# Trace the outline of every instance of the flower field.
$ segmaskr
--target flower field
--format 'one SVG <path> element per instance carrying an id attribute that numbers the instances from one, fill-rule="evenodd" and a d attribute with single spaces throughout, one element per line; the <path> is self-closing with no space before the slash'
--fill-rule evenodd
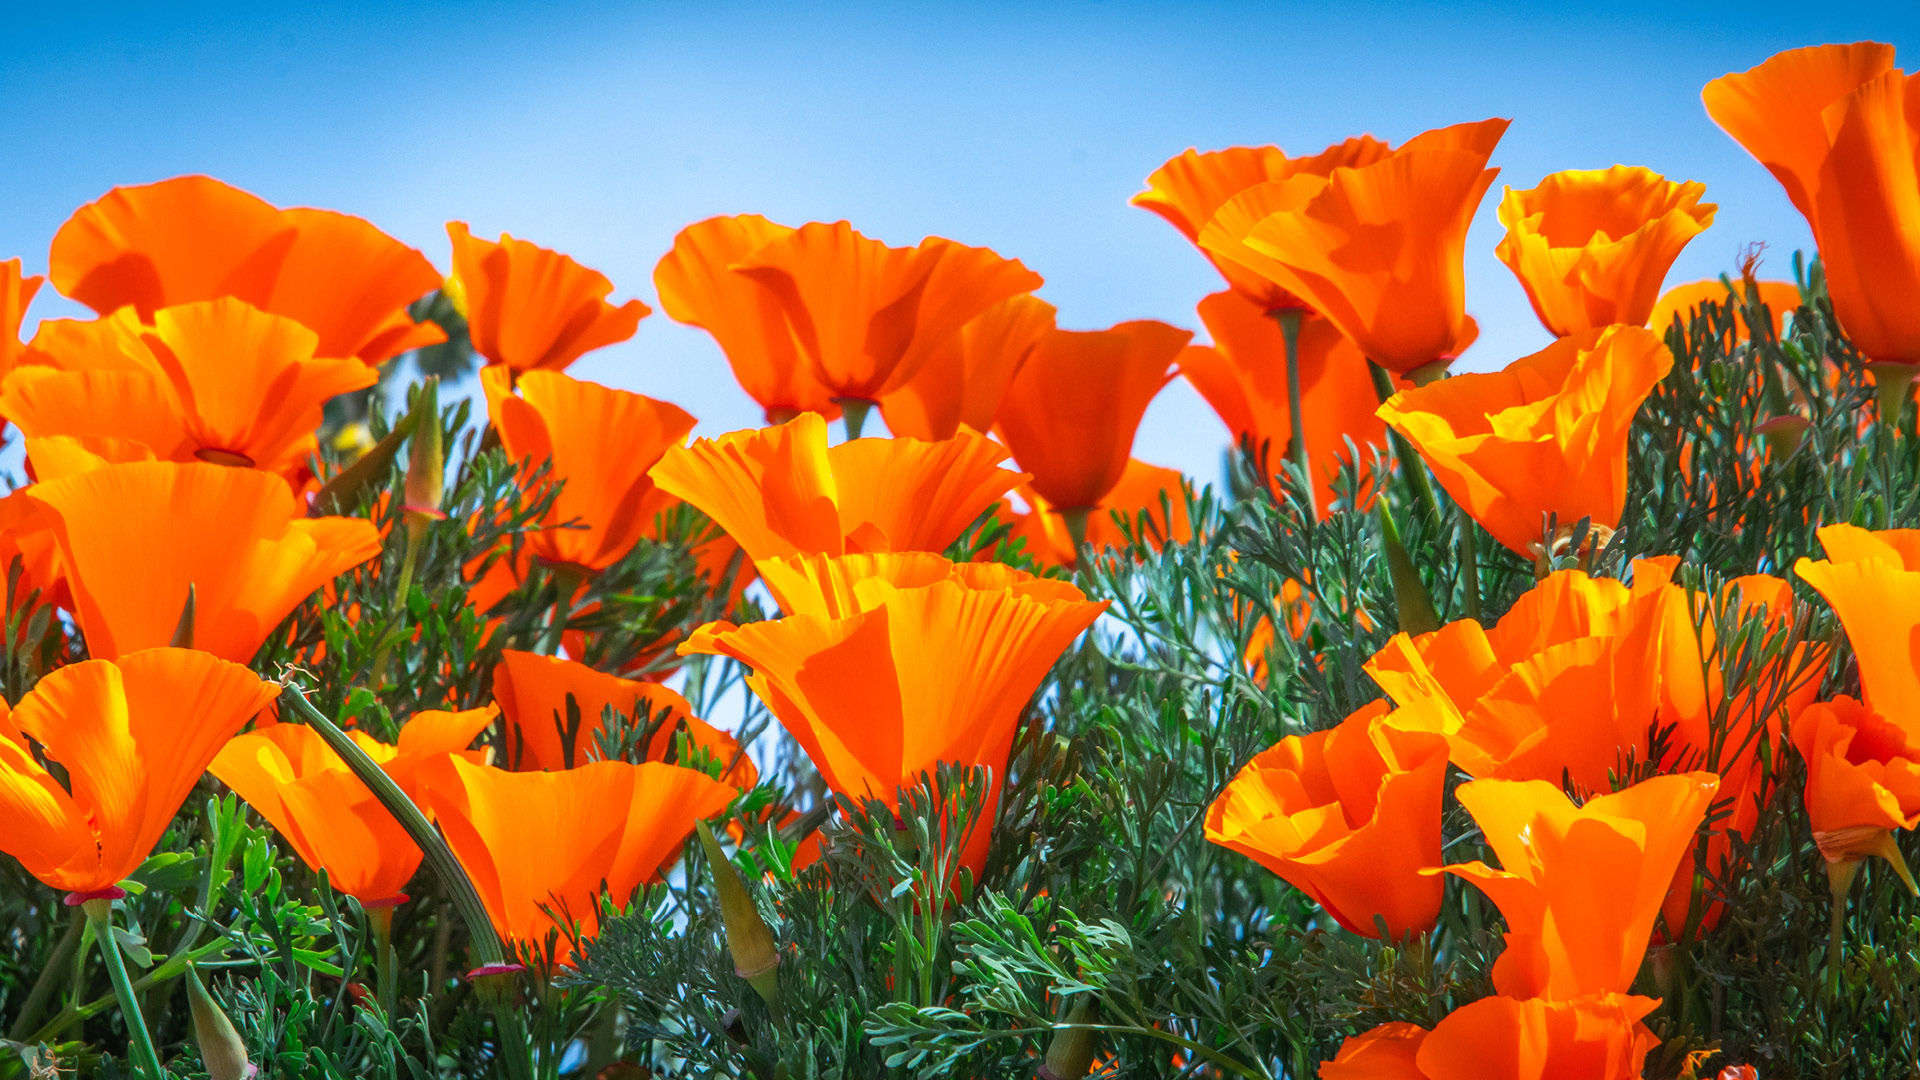
<path id="1" fill-rule="evenodd" d="M 1772 175 L 1813 230 L 1817 252 L 1748 252 L 1718 280 L 1668 282 L 1673 261 L 1714 222 L 1709 190 L 1635 166 L 1565 171 L 1494 194 L 1505 118 L 1453 124 L 1392 144 L 1362 134 L 1307 156 L 1252 145 L 1172 156 L 1132 200 L 1182 233 L 1221 278 L 1189 320 L 1067 329 L 1018 255 L 940 237 L 892 247 L 842 221 L 781 224 L 749 212 L 689 223 L 657 261 L 649 295 L 531 241 L 450 222 L 447 268 L 349 212 L 276 205 L 202 174 L 116 188 L 76 210 L 37 256 L 0 261 L 0 412 L 16 475 L 0 506 L 0 1079 L 303 1077 L 532 1080 L 1191 1077 L 1278 1080 L 1893 1080 L 1920 1076 L 1920 889 L 1908 865 L 1920 808 L 1920 89 L 1881 43 L 1789 50 L 1703 87 L 1706 114 Z M 671 402 L 577 378 L 567 368 L 655 317 L 710 334 L 765 426 L 711 435 Z M 1505 231 L 1496 249 L 1555 342 L 1488 371 L 1454 370 L 1479 333 L 1463 287 L 1468 225 L 1489 198 Z M 1222 484 L 1133 458 L 1142 415 L 1172 379 L 1186 379 L 1224 424 Z M 26 322 L 43 289 L 93 314 Z"/>

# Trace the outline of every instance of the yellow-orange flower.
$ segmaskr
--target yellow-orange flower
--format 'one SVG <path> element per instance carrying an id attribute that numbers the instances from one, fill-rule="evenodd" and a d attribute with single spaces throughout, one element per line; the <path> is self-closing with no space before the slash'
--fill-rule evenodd
<path id="1" fill-rule="evenodd" d="M 1842 697 L 1807 707 L 1792 719 L 1792 739 L 1807 767 L 1805 801 L 1814 838 L 1825 860 L 1831 864 L 1854 862 L 1871 854 L 1889 858 L 1905 877 L 1910 877 L 1891 833 L 1920 825 L 1920 734 L 1913 720 L 1897 724 L 1852 698 Z"/>
<path id="2" fill-rule="evenodd" d="M 1607 531 L 1617 527 L 1625 507 L 1627 441 L 1634 413 L 1670 367 L 1673 359 L 1660 335 L 1638 326 L 1611 326 L 1563 339 L 1496 372 L 1466 374 L 1400 392 L 1379 408 L 1379 415 L 1415 445 L 1448 493 L 1502 544 L 1527 557 L 1542 542 L 1544 514 L 1553 513 L 1563 529 L 1585 517 Z"/>
<path id="3" fill-rule="evenodd" d="M 927 440 L 950 439 L 963 428 L 979 432 L 990 431 L 1007 388 L 1042 336 L 1054 328 L 1055 310 L 1052 305 L 1028 293 L 1000 302 L 974 318 L 932 354 L 913 378 L 879 402 L 891 434 Z"/>
<path id="4" fill-rule="evenodd" d="M 1455 1009 L 1429 1031 L 1409 1023 L 1389 1023 L 1347 1039 L 1334 1059 L 1321 1064 L 1320 1080 L 1641 1080 L 1644 1059 L 1661 1041 L 1641 1021 L 1658 1006 L 1659 1000 L 1619 994 L 1598 994 L 1567 1001 L 1490 996 Z"/>
<path id="5" fill-rule="evenodd" d="M 1712 223 L 1717 206 L 1699 201 L 1706 188 L 1698 182 L 1675 183 L 1644 167 L 1615 166 L 1602 170 L 1569 170 L 1549 175 L 1535 188 L 1519 191 L 1507 188 L 1498 215 L 1507 232 L 1495 251 L 1519 279 L 1543 325 L 1559 337 L 1614 324 L 1645 325 L 1656 303 L 1667 271 L 1684 246 Z"/>
<path id="6" fill-rule="evenodd" d="M 1114 515 L 1131 522 L 1145 515 L 1145 527 L 1134 531 L 1134 538 L 1157 548 L 1166 542 L 1185 543 L 1193 537 L 1182 473 L 1177 470 L 1130 459 L 1118 483 L 1087 513 L 1085 543 L 1094 553 L 1124 547 L 1128 537 Z M 1070 567 L 1077 563 L 1078 547 L 1064 516 L 1028 486 L 1017 491 L 1030 507 L 1024 514 L 1014 514 L 1009 507 L 1002 514 L 1009 523 L 1009 538 L 1026 540 L 1026 552 L 1040 565 Z"/>
<path id="7" fill-rule="evenodd" d="M 614 288 L 606 277 L 561 254 L 503 233 L 497 243 L 474 237 L 464 222 L 451 222 L 446 226 L 452 245 L 453 272 L 448 284 L 466 317 L 473 348 L 491 363 L 516 371 L 561 370 L 588 351 L 632 338 L 639 321 L 652 310 L 636 299 L 617 306 L 607 302 Z"/>

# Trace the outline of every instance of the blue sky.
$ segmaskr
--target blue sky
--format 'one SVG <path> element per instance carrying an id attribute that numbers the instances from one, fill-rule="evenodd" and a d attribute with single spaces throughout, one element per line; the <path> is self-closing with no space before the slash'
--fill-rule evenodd
<path id="1" fill-rule="evenodd" d="M 1363 130 L 1397 142 L 1427 127 L 1500 115 L 1515 121 L 1493 161 L 1503 170 L 1468 241 L 1468 299 L 1485 332 L 1462 366 L 1495 367 L 1546 343 L 1515 280 L 1493 255 L 1499 185 L 1529 186 L 1552 170 L 1626 163 L 1705 183 L 1720 216 L 1678 261 L 1672 282 L 1719 274 L 1751 240 L 1771 245 L 1768 269 L 1781 276 L 1808 233 L 1770 177 L 1706 119 L 1698 94 L 1705 81 L 1792 46 L 1872 37 L 1895 43 L 1908 70 L 1920 65 L 1920 4 L 1707 4 L 1666 2 L 1586 9 L 1464 3 L 855 5 L 362 4 L 355 7 L 202 4 L 177 13 L 106 5 L 11 12 L 0 48 L 0 142 L 10 166 L 0 187 L 0 252 L 44 272 L 47 242 L 67 214 L 114 185 L 206 171 L 284 205 L 318 205 L 364 215 L 446 266 L 448 218 L 555 247 L 610 275 L 620 296 L 654 301 L 651 269 L 681 225 L 717 213 L 756 211 L 790 223 L 843 218 L 894 244 L 936 233 L 1017 256 L 1048 279 L 1043 292 L 1071 328 L 1151 316 L 1194 328 L 1193 303 L 1219 285 L 1208 265 L 1168 225 L 1126 203 L 1152 169 L 1183 148 L 1271 142 L 1304 153 Z M 588 356 L 574 373 L 681 403 L 713 434 L 758 422 L 708 337 L 654 314 L 631 341 Z M 1178 383 L 1152 407 L 1136 455 L 1213 480 L 1226 436 L 1205 405 Z M 70 315 L 71 307 L 45 293 L 34 316 Z"/>

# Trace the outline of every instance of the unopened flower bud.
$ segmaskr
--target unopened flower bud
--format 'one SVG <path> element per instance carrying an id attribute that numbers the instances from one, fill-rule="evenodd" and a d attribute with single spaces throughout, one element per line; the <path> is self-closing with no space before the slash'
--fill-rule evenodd
<path id="1" fill-rule="evenodd" d="M 190 965 L 186 980 L 195 1039 L 210 1080 L 247 1080 L 257 1074 L 257 1067 L 249 1062 L 245 1043 L 227 1016 L 218 1006 L 194 969 Z"/>
<path id="2" fill-rule="evenodd" d="M 423 530 L 428 522 L 446 518 L 442 510 L 445 466 L 444 439 L 437 403 L 437 378 L 429 377 L 422 384 L 414 406 L 415 421 L 410 446 L 410 460 L 404 488 L 406 520 L 410 531 Z"/>
<path id="3" fill-rule="evenodd" d="M 777 971 L 780 958 L 771 930 L 760 914 L 739 874 L 726 857 L 709 827 L 702 821 L 697 826 L 697 832 L 712 871 L 728 948 L 734 960 L 737 974 L 748 981 L 772 1009 L 779 1007 L 780 994 Z"/>
<path id="4" fill-rule="evenodd" d="M 1050 1044 L 1043 1063 L 1037 1071 L 1037 1080 L 1078 1080 L 1090 1072 L 1093 1064 L 1098 1033 L 1087 1026 L 1092 1022 L 1097 1005 L 1092 994 L 1082 994 L 1069 1011 L 1064 1022 L 1070 1026 L 1058 1028 Z"/>

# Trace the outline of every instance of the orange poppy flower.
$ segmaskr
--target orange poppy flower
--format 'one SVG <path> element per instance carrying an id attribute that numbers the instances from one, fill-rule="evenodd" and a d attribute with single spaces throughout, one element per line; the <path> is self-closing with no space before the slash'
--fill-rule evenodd
<path id="1" fill-rule="evenodd" d="M 0 581 L 4 581 L 17 559 L 21 568 L 21 576 L 15 587 L 14 602 L 18 611 L 33 590 L 40 590 L 40 603 L 71 608 L 71 597 L 66 588 L 51 517 L 24 489 L 0 498 Z"/>
<path id="2" fill-rule="evenodd" d="M 1285 739 L 1251 759 L 1209 808 L 1205 826 L 1207 840 L 1249 856 L 1309 895 L 1343 927 L 1362 936 L 1379 937 L 1376 918 L 1384 922 L 1388 937 L 1396 938 L 1433 928 L 1442 901 L 1441 881 L 1418 871 L 1441 864 L 1441 802 L 1447 774 L 1446 742 L 1433 733 L 1399 729 L 1381 723 L 1388 705 L 1378 700 L 1354 713 L 1333 729 Z"/>
<path id="3" fill-rule="evenodd" d="M 894 248 L 862 235 L 843 221 L 831 224 L 814 222 L 768 240 L 731 268 L 760 286 L 779 306 L 796 341 L 818 379 L 837 400 L 873 402 L 910 381 L 925 361 L 966 323 L 1002 300 L 1038 289 L 1043 280 L 1019 262 L 935 236 L 912 248 Z"/>
<path id="4" fill-rule="evenodd" d="M 421 850 L 367 787 L 313 729 L 304 725 L 273 723 L 234 737 L 214 758 L 208 770 L 269 822 L 312 870 L 327 872 L 329 886 L 372 907 L 405 901 L 404 890 L 423 858 Z M 379 742 L 360 730 L 347 733 L 416 803 L 421 798 L 420 771 L 434 761 L 454 755 L 483 764 L 489 753 L 466 748 L 493 720 L 498 710 L 492 707 L 458 712 L 429 711 L 414 714 L 401 728 L 396 745 Z"/>
<path id="5" fill-rule="evenodd" d="M 1718 278 L 1674 286 L 1661 295 L 1647 321 L 1648 326 L 1663 337 L 1677 318 L 1683 327 L 1696 315 L 1704 303 L 1711 302 L 1723 308 L 1734 305 L 1744 323 L 1744 309 L 1737 306 L 1745 298 L 1731 293 L 1727 284 Z M 1772 317 L 1772 336 L 1776 341 L 1786 335 L 1786 317 L 1796 312 L 1802 303 L 1798 286 L 1792 282 L 1772 281 L 1754 281 L 1749 283 L 1736 281 L 1735 289 L 1755 288 Z M 1734 341 L 1728 340 L 1722 343 L 1722 353 L 1731 351 Z M 1757 337 L 1753 327 L 1747 326 L 1747 338 Z"/>
<path id="6" fill-rule="evenodd" d="M 1920 731 L 1891 721 L 1850 697 L 1811 705 L 1792 718 L 1792 741 L 1808 767 L 1805 800 L 1815 840 L 1828 864 L 1850 863 L 1870 855 L 1885 856 L 1906 874 L 1904 860 L 1893 841 L 1892 832 L 1920 825 Z"/>
<path id="7" fill-rule="evenodd" d="M 1147 515 L 1146 527 L 1133 534 L 1156 549 L 1165 541 L 1187 543 L 1192 537 L 1183 473 L 1130 458 L 1119 482 L 1086 517 L 1085 545 L 1097 552 L 1123 548 L 1127 543 L 1127 536 L 1115 518 L 1116 514 L 1130 522 Z M 1028 486 L 1018 490 L 1031 509 L 1021 515 L 1007 509 L 1010 538 L 1025 539 L 1027 552 L 1039 565 L 1069 567 L 1077 563 L 1078 547 L 1064 516 Z"/>
<path id="8" fill-rule="evenodd" d="M 1678 863 L 1693 841 L 1720 782 L 1711 772 L 1656 776 L 1619 792 L 1595 796 L 1577 808 L 1556 784 L 1545 781 L 1474 780 L 1456 788 L 1456 797 L 1473 816 L 1504 869 L 1496 870 L 1478 861 L 1443 868 L 1475 884 L 1494 901 L 1507 921 L 1506 948 L 1493 968 L 1494 989 L 1501 994 L 1566 1001 L 1590 994 L 1625 992 L 1639 970 Z"/>
<path id="9" fill-rule="evenodd" d="M 1243 195 L 1246 205 L 1224 207 L 1199 234 L 1202 248 L 1267 279 L 1305 301 L 1310 309 L 1329 319 L 1375 363 L 1400 374 L 1434 370 L 1460 351 L 1464 323 L 1464 238 L 1479 203 L 1498 171 L 1485 166 L 1508 121 L 1491 120 L 1425 132 L 1384 158 L 1362 165 L 1333 168 L 1325 177 L 1300 173 L 1274 187 Z"/>
<path id="10" fill-rule="evenodd" d="M 672 250 L 656 265 L 654 279 L 663 310 L 674 320 L 705 329 L 722 349 L 740 386 L 761 405 L 768 423 L 782 423 L 803 412 L 816 412 L 833 419 L 841 411 L 796 343 L 780 302 L 749 278 L 733 272 L 730 268 L 773 240 L 795 232 L 756 214 L 709 218 L 684 228 L 676 237 Z"/>
<path id="11" fill-rule="evenodd" d="M 931 552 L 884 552 L 832 556 L 816 554 L 770 558 L 763 563 L 763 580 L 785 615 L 804 615 L 832 619 L 851 618 L 866 608 L 865 595 L 882 584 L 893 589 L 924 588 L 940 582 L 956 582 L 971 590 L 1004 590 L 1043 601 L 1083 601 L 1085 595 L 1070 582 L 1036 576 L 999 562 L 954 562 Z"/>
<path id="12" fill-rule="evenodd" d="M 920 586 L 894 586 L 878 576 L 846 588 L 858 611 L 832 616 L 802 614 L 740 626 L 715 622 L 696 631 L 680 652 L 728 655 L 754 669 L 746 683 L 799 742 L 831 788 L 850 798 L 894 800 L 898 791 L 943 762 L 989 766 L 993 775 L 987 801 L 964 846 L 963 862 L 977 871 L 983 864 L 1008 756 L 1022 710 L 1059 655 L 1105 608 L 1105 602 L 1088 602 L 1068 586 L 972 588 L 962 570 L 954 578 Z"/>
<path id="13" fill-rule="evenodd" d="M 446 227 L 452 244 L 453 272 L 446 286 L 467 319 L 473 348 L 492 364 L 504 365 L 512 371 L 561 370 L 588 351 L 632 338 L 639 321 L 652 311 L 638 299 L 616 306 L 607 301 L 614 288 L 606 277 L 567 256 L 503 233 L 497 243 L 474 237 L 464 222 L 450 222 Z"/>
<path id="14" fill-rule="evenodd" d="M 129 304 L 146 320 L 162 307 L 231 296 L 267 312 L 296 319 L 319 335 L 318 356 L 356 358 L 375 365 L 403 352 L 445 340 L 444 332 L 430 322 L 415 323 L 405 310 L 409 303 L 441 285 L 441 277 L 425 257 L 359 218 L 314 208 L 277 209 L 255 196 L 205 176 L 184 176 L 146 185 L 117 188 L 76 212 L 57 232 L 51 246 L 49 276 L 60 291 L 105 316 Z"/>
<path id="15" fill-rule="evenodd" d="M 1823 526 L 1817 534 L 1829 558 L 1817 561 L 1803 558 L 1794 566 L 1795 574 L 1822 594 L 1845 628 L 1855 657 L 1866 703 L 1881 716 L 1902 719 L 1920 716 L 1920 667 L 1916 666 L 1911 644 L 1920 630 L 1920 530 L 1899 529 L 1872 531 L 1845 524 Z"/>
<path id="16" fill-rule="evenodd" d="M 1611 326 L 1563 339 L 1496 372 L 1467 374 L 1400 392 L 1378 408 L 1379 415 L 1415 445 L 1447 492 L 1503 545 L 1528 558 L 1542 543 L 1544 514 L 1555 513 L 1560 527 L 1568 530 L 1583 517 L 1609 532 L 1618 525 L 1626 503 L 1626 445 L 1634 413 L 1671 366 L 1672 356 L 1660 335 L 1638 326 Z"/>
<path id="17" fill-rule="evenodd" d="M 678 446 L 694 427 L 696 418 L 670 403 L 548 371 L 525 371 L 516 380 L 507 369 L 491 366 L 480 373 L 491 419 L 509 458 L 522 461 L 528 471 L 547 465 L 546 480 L 563 482 L 546 517 L 550 527 L 527 534 L 528 549 L 540 559 L 593 572 L 605 569 L 630 552 L 666 503 L 647 473 L 669 448 Z"/>
<path id="18" fill-rule="evenodd" d="M 1811 227 L 1820 252 L 1835 315 L 1853 345 L 1872 362 L 1920 366 L 1920 313 L 1910 301 L 1920 290 L 1920 108 L 1920 82 L 1895 67 L 1893 45 L 1865 42 L 1796 49 L 1781 53 L 1748 71 L 1724 76 L 1706 85 L 1702 95 L 1710 116 L 1774 174 Z"/>
<path id="19" fill-rule="evenodd" d="M 979 432 L 990 431 L 1007 388 L 1041 337 L 1054 328 L 1056 309 L 1047 302 L 1027 293 L 1000 302 L 968 322 L 957 335 L 947 338 L 909 382 L 880 399 L 881 410 L 892 435 L 931 440 L 951 438 L 963 428 Z"/>
<path id="20" fill-rule="evenodd" d="M 378 529 L 367 520 L 333 517 L 308 518 L 285 482 L 267 473 L 198 463 L 146 462 L 114 465 L 62 479 L 43 481 L 26 490 L 49 514 L 90 656 L 106 660 L 171 641 L 191 585 L 195 593 L 195 647 L 233 661 L 249 661 L 268 635 L 305 598 L 329 580 L 380 551 Z"/>
<path id="21" fill-rule="evenodd" d="M 656 683 L 620 678 L 562 658 L 506 649 L 493 673 L 493 693 L 505 719 L 508 735 L 504 766 L 516 771 L 559 770 L 574 767 L 599 757 L 595 736 L 604 729 L 604 713 L 609 707 L 644 725 L 665 710 L 667 720 L 649 737 L 644 759 L 674 763 L 676 735 L 683 730 L 691 743 L 727 767 L 726 779 L 745 790 L 757 782 L 757 769 L 732 737 L 693 716 L 691 706 L 681 695 Z M 579 713 L 579 729 L 568 732 L 569 697 Z"/>
<path id="22" fill-rule="evenodd" d="M 804 414 L 785 424 L 699 440 L 663 454 L 651 475 L 661 489 L 701 509 L 755 560 L 780 555 L 944 549 L 1023 475 L 997 467 L 1008 452 L 992 440 L 967 432 L 937 443 L 910 439 L 855 439 L 828 448 L 826 421 L 818 415 Z"/>
<path id="23" fill-rule="evenodd" d="M 27 871 L 52 888 L 84 894 L 112 890 L 147 858 L 222 745 L 277 696 L 278 688 L 241 666 L 195 650 L 161 648 L 127 654 L 116 661 L 92 660 L 60 667 L 44 676 L 10 711 L 0 706 L 0 850 L 19 859 Z M 47 758 L 64 766 L 70 787 L 62 786 L 36 759 L 23 735 L 36 740 Z"/>
<path id="24" fill-rule="evenodd" d="M 1549 175 L 1531 190 L 1506 189 L 1497 213 L 1507 232 L 1495 251 L 1520 281 L 1544 327 L 1561 337 L 1616 323 L 1640 325 L 1647 321 L 1671 264 L 1688 242 L 1711 224 L 1717 205 L 1699 202 L 1706 188 L 1698 182 L 1674 182 L 1644 167 L 1615 166 L 1602 170 L 1568 170 Z"/>
<path id="25" fill-rule="evenodd" d="M 18 360 L 21 349 L 19 334 L 26 311 L 43 280 L 36 276 L 23 276 L 21 260 L 15 259 L 0 261 L 0 379 L 12 371 Z"/>
<path id="26" fill-rule="evenodd" d="M 725 810 L 738 791 L 695 770 L 658 762 L 599 761 L 555 772 L 512 772 L 455 758 L 443 759 L 422 772 L 426 807 L 434 813 L 450 847 L 472 881 L 498 933 L 508 942 L 538 950 L 564 919 L 588 937 L 597 932 L 602 888 L 618 909 L 624 909 L 635 889 L 653 879 L 699 821 Z M 560 933 L 553 960 L 564 965 L 573 957 L 567 935 Z"/>
<path id="27" fill-rule="evenodd" d="M 1032 474 L 1031 488 L 1051 505 L 1064 511 L 1094 509 L 1119 481 L 1128 463 L 1136 432 L 1148 405 L 1172 377 L 1170 368 L 1193 334 L 1154 320 L 1135 320 L 1101 331 L 1052 330 L 1042 336 L 1007 390 L 997 418 L 998 429 L 1021 468 Z"/>
<path id="28" fill-rule="evenodd" d="M 146 446 L 157 460 L 196 460 L 261 469 L 286 476 L 302 472 L 317 447 L 315 436 L 325 403 L 333 396 L 374 385 L 378 372 L 358 360 L 317 358 L 315 333 L 294 320 L 266 313 L 231 298 L 164 308 L 153 313 L 151 327 L 143 326 L 130 308 L 89 324 L 78 324 L 35 341 L 35 364 L 20 368 L 0 383 L 0 411 L 30 438 L 62 434 L 83 440 L 120 439 Z"/>
<path id="29" fill-rule="evenodd" d="M 1334 168 L 1366 165 L 1391 153 L 1388 144 L 1363 134 L 1332 146 L 1313 156 L 1290 159 L 1277 146 L 1237 147 L 1204 153 L 1191 149 L 1165 163 L 1147 178 L 1147 189 L 1133 196 L 1130 203 L 1158 214 L 1196 245 L 1203 229 L 1228 203 L 1240 200 L 1234 212 L 1244 216 L 1269 202 L 1279 183 L 1295 175 L 1326 177 Z M 1304 308 L 1306 303 L 1267 278 L 1209 250 L 1201 250 L 1236 292 L 1263 313 Z"/>
<path id="30" fill-rule="evenodd" d="M 1346 1040 L 1334 1060 L 1322 1063 L 1318 1076 L 1327 1080 L 1641 1080 L 1644 1059 L 1661 1042 L 1641 1021 L 1660 1004 L 1657 999 L 1617 994 L 1597 994 L 1566 1001 L 1490 996 L 1457 1008 L 1428 1031 L 1410 1023 L 1388 1023 Z"/>

